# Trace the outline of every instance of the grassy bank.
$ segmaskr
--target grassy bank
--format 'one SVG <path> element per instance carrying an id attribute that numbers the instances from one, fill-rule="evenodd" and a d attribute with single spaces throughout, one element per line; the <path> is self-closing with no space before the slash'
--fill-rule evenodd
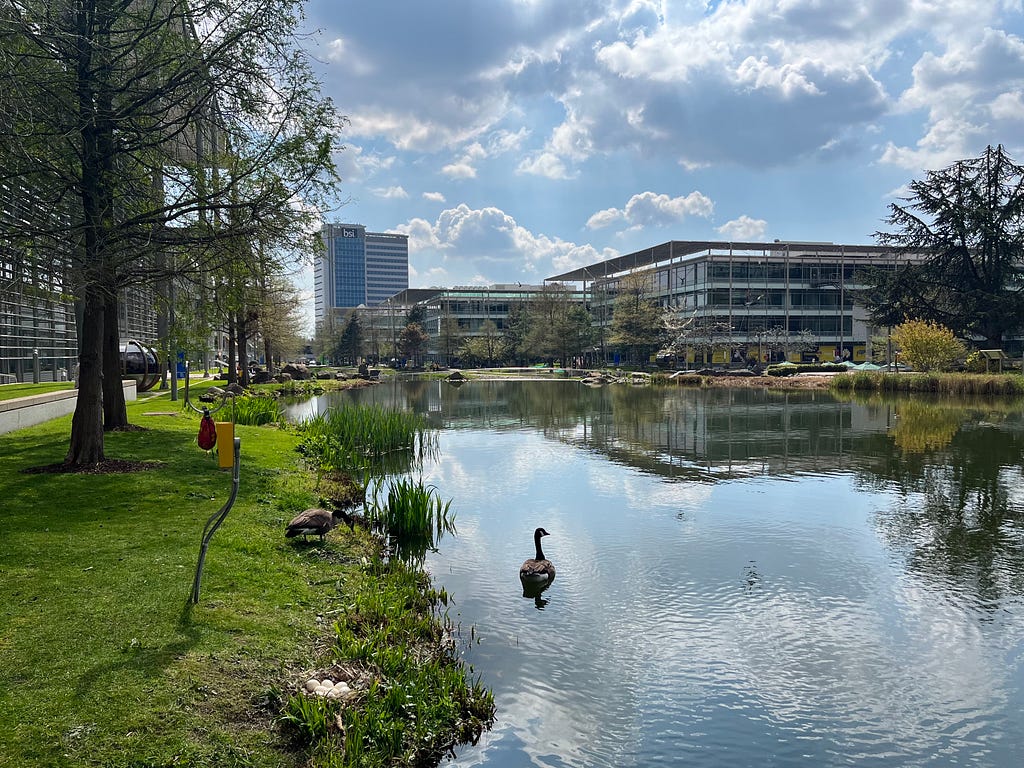
<path id="1" fill-rule="evenodd" d="M 236 428 L 242 442 L 241 483 L 237 502 L 209 546 L 199 606 L 186 605 L 204 522 L 229 496 L 231 476 L 194 444 L 199 418 L 179 413 L 165 395 L 129 404 L 130 419 L 144 430 L 107 434 L 107 457 L 155 463 L 149 470 L 123 474 L 28 474 L 24 470 L 60 462 L 67 448 L 70 416 L 1 437 L 0 471 L 4 532 L 0 543 L 0 713 L 0 766 L 258 766 L 345 765 L 348 747 L 333 724 L 326 739 L 311 739 L 281 720 L 302 683 L 315 673 L 347 664 L 356 694 L 338 719 L 339 704 L 331 704 L 331 724 L 353 718 L 377 700 L 370 687 L 398 685 L 384 665 L 352 658 L 350 637 L 363 637 L 364 652 L 399 657 L 412 648 L 410 673 L 430 680 L 408 691 L 443 689 L 445 700 L 460 700 L 467 706 L 434 712 L 432 744 L 403 743 L 399 754 L 428 754 L 452 734 L 480 728 L 468 711 L 487 716 L 487 694 L 464 678 L 441 628 L 443 606 L 422 576 L 381 558 L 381 542 L 360 527 L 334 529 L 324 545 L 284 539 L 284 525 L 299 510 L 316 504 L 315 479 L 296 450 L 298 434 L 271 426 Z M 356 608 L 370 601 L 384 615 L 405 616 L 422 632 L 397 638 L 366 634 L 365 617 Z M 377 710 L 386 731 L 413 738 L 400 711 Z M 354 751 L 365 766 L 387 764 L 371 742 Z"/>
<path id="2" fill-rule="evenodd" d="M 915 392 L 965 396 L 985 395 L 1014 396 L 1024 395 L 1024 377 L 1016 373 L 996 374 L 949 373 L 890 373 L 879 371 L 858 371 L 856 372 L 839 374 L 831 378 L 831 387 L 838 390 L 893 392 Z"/>

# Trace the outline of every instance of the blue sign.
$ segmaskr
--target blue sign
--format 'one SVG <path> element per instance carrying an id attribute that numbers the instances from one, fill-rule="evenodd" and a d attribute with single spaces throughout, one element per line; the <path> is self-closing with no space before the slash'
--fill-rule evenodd
<path id="1" fill-rule="evenodd" d="M 185 358 L 185 353 L 182 351 L 178 351 L 177 354 L 176 370 L 178 379 L 184 379 L 186 375 Z"/>

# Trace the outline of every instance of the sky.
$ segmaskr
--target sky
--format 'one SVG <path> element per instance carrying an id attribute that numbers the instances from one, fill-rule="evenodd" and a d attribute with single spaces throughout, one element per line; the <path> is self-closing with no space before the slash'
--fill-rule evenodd
<path id="1" fill-rule="evenodd" d="M 1024 163 L 1024 10 L 1019 0 L 389 0 L 311 0 L 306 5 L 309 50 L 326 93 L 348 122 L 335 157 L 341 177 L 328 221 L 409 234 L 410 287 L 531 284 L 581 265 L 673 240 L 791 240 L 870 244 L 909 181 L 998 143 Z"/>

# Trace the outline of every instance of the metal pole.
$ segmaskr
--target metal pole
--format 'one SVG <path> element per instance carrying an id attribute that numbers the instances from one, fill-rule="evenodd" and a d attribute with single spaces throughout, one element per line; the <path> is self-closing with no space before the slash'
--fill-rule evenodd
<path id="1" fill-rule="evenodd" d="M 239 485 L 240 469 L 240 438 L 235 437 L 233 441 L 233 470 L 232 487 L 230 495 L 224 506 L 208 519 L 203 532 L 201 547 L 190 598 L 192 604 L 198 604 L 200 597 L 200 588 L 206 553 L 211 539 L 226 517 L 236 499 Z"/>

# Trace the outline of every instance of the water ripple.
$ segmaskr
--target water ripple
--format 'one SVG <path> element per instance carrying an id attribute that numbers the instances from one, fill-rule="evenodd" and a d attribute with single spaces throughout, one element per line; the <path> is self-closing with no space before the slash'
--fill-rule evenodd
<path id="1" fill-rule="evenodd" d="M 453 486 L 451 495 L 486 512 L 459 516 L 459 535 L 431 566 L 456 598 L 461 619 L 479 628 L 482 640 L 467 649 L 467 658 L 495 691 L 499 720 L 477 747 L 461 752 L 457 765 L 520 766 L 792 766 L 1004 766 L 1018 763 L 1024 752 L 1019 713 L 1024 694 L 1024 614 L 1018 597 L 983 606 L 975 594 L 941 573 L 925 579 L 882 544 L 867 521 L 873 504 L 844 492 L 841 477 L 815 483 L 742 482 L 715 491 L 713 498 L 672 493 L 650 480 L 602 465 L 572 469 L 579 454 L 546 452 L 553 492 L 543 495 L 534 479 L 530 495 L 506 504 L 471 486 Z M 553 532 L 544 549 L 559 570 L 542 610 L 523 598 L 514 574 L 530 546 L 526 532 L 539 523 Z M 604 473 L 599 483 L 571 481 L 573 473 Z M 515 489 L 508 477 L 496 477 L 495 488 Z M 596 511 L 616 497 L 619 506 Z"/>

